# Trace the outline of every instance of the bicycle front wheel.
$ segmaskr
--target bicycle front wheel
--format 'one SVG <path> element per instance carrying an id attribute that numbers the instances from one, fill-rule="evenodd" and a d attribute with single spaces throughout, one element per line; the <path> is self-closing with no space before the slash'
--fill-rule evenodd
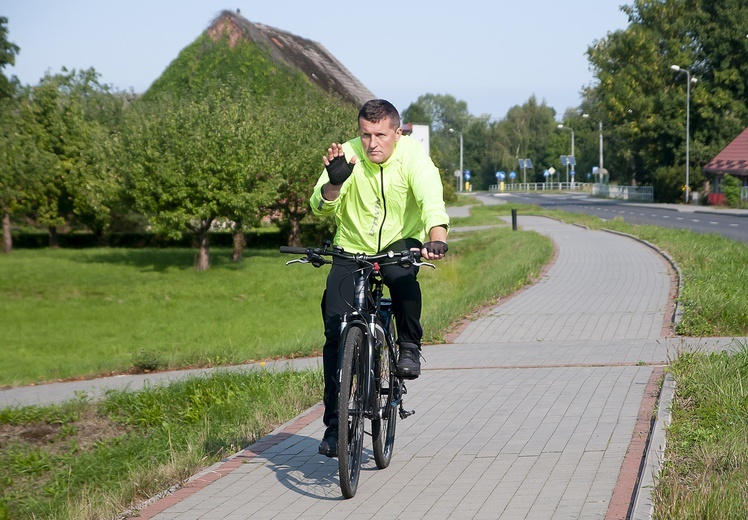
<path id="1" fill-rule="evenodd" d="M 341 364 L 340 387 L 338 405 L 338 455 L 340 487 L 345 498 L 352 498 L 356 492 L 360 474 L 364 437 L 364 413 L 365 409 L 364 380 L 366 376 L 362 353 L 366 347 L 364 336 L 361 329 L 355 326 L 350 328 L 341 344 L 345 347 Z"/>
<path id="2" fill-rule="evenodd" d="M 372 420 L 373 451 L 376 465 L 380 470 L 389 466 L 393 452 L 397 417 L 397 409 L 398 381 L 396 377 L 396 358 L 392 358 L 395 352 L 388 347 L 389 339 L 386 339 L 379 352 L 378 367 L 379 384 L 377 386 L 378 396 L 377 400 L 380 416 Z M 394 323 L 390 317 L 387 338 L 394 338 Z"/>

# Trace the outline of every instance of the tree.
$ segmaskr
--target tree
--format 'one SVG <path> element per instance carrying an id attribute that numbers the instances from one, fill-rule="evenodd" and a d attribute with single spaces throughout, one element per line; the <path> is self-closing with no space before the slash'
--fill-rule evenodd
<path id="1" fill-rule="evenodd" d="M 24 144 L 18 141 L 20 135 L 16 130 L 18 116 L 15 105 L 12 101 L 15 91 L 14 86 L 2 72 L 0 76 L 0 208 L 2 212 L 3 243 L 2 248 L 3 253 L 8 253 L 12 250 L 11 217 L 12 207 L 23 194 L 24 190 L 17 184 L 23 177 L 17 166 L 17 160 L 20 156 L 20 149 L 24 148 Z M 15 56 L 19 51 L 19 47 L 8 40 L 6 24 L 9 20 L 5 17 L 0 17 L 0 70 L 15 63 Z"/>
<path id="2" fill-rule="evenodd" d="M 196 236 L 198 247 L 195 268 L 206 271 L 210 266 L 209 231 L 216 218 L 229 216 L 244 221 L 250 220 L 266 205 L 275 189 L 268 158 L 272 156 L 272 148 L 266 148 L 265 138 L 276 122 L 267 116 L 266 107 L 256 102 L 245 92 L 238 94 L 227 88 L 217 88 L 199 100 L 176 100 L 166 96 L 137 104 L 132 112 L 125 139 L 127 153 L 128 185 L 137 209 L 148 216 L 151 224 L 156 231 L 177 239 L 186 231 Z"/>
<path id="3" fill-rule="evenodd" d="M 748 47 L 744 30 L 748 22 L 748 5 L 739 0 L 636 0 L 622 9 L 628 14 L 630 23 L 626 29 L 611 33 L 588 48 L 588 57 L 598 83 L 585 88 L 585 106 L 605 122 L 607 146 L 606 168 L 611 171 L 611 177 L 620 181 L 654 185 L 657 200 L 676 200 L 682 191 L 672 187 L 684 184 L 686 133 L 686 76 L 670 70 L 671 64 L 687 68 L 699 82 L 691 86 L 690 113 L 690 132 L 691 185 L 698 185 L 703 179 L 700 168 L 748 123 L 748 110 L 746 106 Z"/>
<path id="4" fill-rule="evenodd" d="M 274 167 L 278 180 L 278 192 L 270 211 L 288 232 L 288 245 L 301 246 L 302 242 L 300 225 L 302 220 L 311 213 L 309 197 L 323 168 L 322 155 L 332 142 L 343 142 L 353 137 L 357 130 L 357 108 L 343 101 L 306 89 L 297 92 L 281 103 L 275 102 L 274 121 L 278 121 L 270 135 L 265 135 L 267 149 L 275 151 Z"/>
<path id="5" fill-rule="evenodd" d="M 121 124 L 125 100 L 123 96 L 114 96 L 109 87 L 98 82 L 99 75 L 93 68 L 76 72 L 63 68 L 59 74 L 46 74 L 38 85 L 24 90 L 22 106 L 41 134 L 36 145 L 53 159 L 45 165 L 46 171 L 37 173 L 40 180 L 35 199 L 34 216 L 39 224 L 49 227 L 50 247 L 58 246 L 57 228 L 76 219 L 100 235 L 110 222 L 110 203 L 116 199 L 121 182 L 107 166 L 112 162 L 106 160 L 107 151 Z"/>
<path id="6" fill-rule="evenodd" d="M 506 140 L 507 156 L 508 163 L 503 164 L 503 168 L 514 169 L 518 164 L 518 159 L 529 158 L 533 161 L 534 167 L 528 178 L 528 182 L 535 180 L 543 180 L 542 174 L 543 166 L 550 166 L 556 154 L 548 152 L 548 145 L 555 132 L 555 111 L 544 102 L 539 104 L 535 96 L 531 96 L 523 105 L 513 107 L 509 110 L 505 119 L 499 123 L 499 127 Z"/>
<path id="7" fill-rule="evenodd" d="M 8 22 L 8 18 L 0 16 L 0 70 L 4 69 L 7 65 L 15 65 L 15 56 L 19 53 L 20 49 L 16 44 L 8 41 L 8 31 L 6 26 Z M 4 74 L 0 74 L 0 100 L 14 96 L 15 90 L 13 83 Z"/>
<path id="8" fill-rule="evenodd" d="M 430 131 L 430 147 L 432 159 L 441 172 L 443 183 L 450 185 L 454 183 L 453 172 L 459 169 L 460 165 L 459 134 L 466 131 L 472 118 L 469 112 L 467 103 L 450 95 L 428 93 L 421 96 L 404 111 L 401 116 L 404 122 L 408 122 L 429 125 Z M 468 163 L 464 159 L 474 145 L 465 139 L 463 134 L 463 168 L 469 169 Z"/>
<path id="9" fill-rule="evenodd" d="M 692 113 L 693 140 L 691 150 L 692 159 L 697 166 L 705 164 L 748 125 L 748 39 L 746 35 L 748 24 L 748 4 L 741 0 L 686 0 L 686 6 L 689 19 L 689 30 L 693 35 L 693 49 L 694 61 L 684 64 L 692 63 L 692 72 L 699 82 L 691 92 L 696 109 Z M 681 84 L 685 78 L 681 75 Z"/>
<path id="10" fill-rule="evenodd" d="M 48 171 L 53 161 L 51 155 L 40 146 L 41 130 L 28 116 L 28 111 L 24 111 L 19 103 L 13 98 L 0 99 L 0 209 L 2 213 L 3 242 L 2 249 L 3 253 L 10 253 L 13 247 L 11 222 L 12 216 L 29 213 L 42 185 L 44 171 Z"/>
<path id="11" fill-rule="evenodd" d="M 663 17 L 664 3 L 645 5 L 643 1 L 627 8 L 631 23 L 627 29 L 611 33 L 604 39 L 595 43 L 587 52 L 599 82 L 593 91 L 588 91 L 585 95 L 603 106 L 602 111 L 608 115 L 611 144 L 608 148 L 615 153 L 609 154 L 606 164 L 612 179 L 627 182 L 634 178 L 640 183 L 651 185 L 656 168 L 662 164 L 672 164 L 675 154 L 674 149 L 679 129 L 671 120 L 672 110 L 665 110 L 662 104 L 667 97 L 662 93 L 673 88 L 674 82 L 668 56 L 684 45 L 683 28 L 677 20 L 670 24 Z"/>
<path id="12" fill-rule="evenodd" d="M 472 117 L 468 111 L 468 106 L 465 101 L 457 99 L 450 95 L 428 93 L 421 96 L 403 112 L 402 118 L 406 121 L 424 124 L 428 124 L 435 133 L 452 128 L 456 130 L 464 130 Z"/>

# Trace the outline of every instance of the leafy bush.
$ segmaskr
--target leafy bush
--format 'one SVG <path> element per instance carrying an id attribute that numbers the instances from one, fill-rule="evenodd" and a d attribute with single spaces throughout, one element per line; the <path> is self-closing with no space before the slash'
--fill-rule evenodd
<path id="1" fill-rule="evenodd" d="M 653 179 L 653 184 L 656 202 L 665 203 L 671 203 L 683 200 L 683 196 L 685 187 L 683 180 L 684 170 L 682 166 L 665 166 L 657 169 Z"/>
<path id="2" fill-rule="evenodd" d="M 741 207 L 742 203 L 740 198 L 741 184 L 740 180 L 728 174 L 726 174 L 723 179 L 721 187 L 725 197 L 728 206 L 735 208 Z"/>

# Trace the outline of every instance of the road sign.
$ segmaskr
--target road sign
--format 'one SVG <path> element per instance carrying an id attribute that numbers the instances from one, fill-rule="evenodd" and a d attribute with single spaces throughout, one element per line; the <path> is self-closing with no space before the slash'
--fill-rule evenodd
<path id="1" fill-rule="evenodd" d="M 515 171 L 511 171 L 509 174 L 509 178 L 512 179 L 516 178 L 516 173 Z"/>
<path id="2" fill-rule="evenodd" d="M 465 180 L 470 180 L 471 176 L 471 174 L 469 170 L 465 170 L 464 176 Z"/>
<path id="3" fill-rule="evenodd" d="M 560 158 L 562 166 L 567 166 L 568 162 L 567 156 L 565 155 L 561 155 Z"/>

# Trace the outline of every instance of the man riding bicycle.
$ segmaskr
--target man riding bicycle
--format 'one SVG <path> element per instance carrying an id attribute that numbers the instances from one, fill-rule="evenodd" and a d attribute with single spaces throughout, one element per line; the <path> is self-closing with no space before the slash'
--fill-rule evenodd
<path id="1" fill-rule="evenodd" d="M 396 108 L 387 101 L 379 99 L 365 102 L 358 114 L 359 136 L 343 144 L 333 143 L 323 158 L 325 167 L 314 189 L 310 202 L 314 215 L 334 215 L 337 228 L 333 244 L 350 253 L 376 254 L 380 252 L 420 249 L 424 260 L 442 259 L 448 250 L 446 240 L 450 221 L 445 209 L 440 174 L 418 141 L 402 134 L 400 117 Z M 350 275 L 357 265 L 336 258 L 329 273 L 322 301 L 322 308 L 326 339 L 323 351 L 323 361 L 325 382 L 323 423 L 327 427 L 318 452 L 331 457 L 337 456 L 338 356 L 341 317 L 350 310 L 354 296 L 353 279 Z M 400 354 L 397 365 L 398 376 L 412 380 L 420 375 L 420 351 L 423 332 L 420 321 L 422 303 L 420 286 L 417 280 L 418 267 L 382 266 L 381 273 L 392 299 Z"/>

